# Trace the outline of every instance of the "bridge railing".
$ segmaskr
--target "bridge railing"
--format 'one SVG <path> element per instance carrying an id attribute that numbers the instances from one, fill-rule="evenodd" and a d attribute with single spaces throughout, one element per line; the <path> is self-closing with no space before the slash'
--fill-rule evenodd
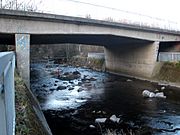
<path id="1" fill-rule="evenodd" d="M 158 57 L 158 61 L 167 62 L 165 61 L 174 62 L 180 61 L 180 52 L 160 52 Z"/>
<path id="2" fill-rule="evenodd" d="M 13 52 L 0 52 L 0 135 L 15 135 L 15 103 L 14 86 L 14 78 L 15 60 L 15 56 Z"/>

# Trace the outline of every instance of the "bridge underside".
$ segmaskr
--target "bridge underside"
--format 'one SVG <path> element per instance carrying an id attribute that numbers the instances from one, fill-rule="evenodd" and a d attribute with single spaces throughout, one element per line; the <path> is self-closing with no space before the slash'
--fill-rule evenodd
<path id="1" fill-rule="evenodd" d="M 70 43 L 79 44 L 91 45 L 102 46 L 117 46 L 121 45 L 118 43 L 125 44 L 133 43 L 136 44 L 142 44 L 150 42 L 152 42 L 153 41 L 143 40 L 132 38 L 124 37 L 120 36 L 96 34 L 31 34 L 30 37 L 30 44 L 32 45 L 47 44 L 45 45 L 56 44 Z M 0 34 L 0 44 L 14 45 L 15 43 L 15 34 Z"/>
<path id="2" fill-rule="evenodd" d="M 33 35 L 25 34 L 0 34 L 0 44 L 7 44 L 12 45 L 16 44 L 17 62 L 17 66 L 19 70 L 21 75 L 26 81 L 27 86 L 29 87 L 29 83 L 30 61 L 30 45 L 37 45 L 41 44 L 45 45 L 58 44 L 69 43 L 82 44 L 89 45 L 104 46 L 105 50 L 106 69 L 111 72 L 127 74 L 129 75 L 149 78 L 154 75 L 157 64 L 157 59 L 159 46 L 159 42 L 155 42 L 151 41 L 125 37 L 119 36 L 110 35 L 88 34 L 52 34 L 54 35 L 48 34 L 31 34 Z"/>

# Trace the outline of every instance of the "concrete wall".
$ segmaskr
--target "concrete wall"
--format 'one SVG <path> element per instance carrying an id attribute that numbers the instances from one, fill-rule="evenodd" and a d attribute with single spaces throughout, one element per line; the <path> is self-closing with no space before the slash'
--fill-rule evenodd
<path id="1" fill-rule="evenodd" d="M 155 67 L 157 67 L 157 61 L 156 63 L 159 46 L 159 42 L 148 42 L 150 43 L 138 44 L 124 44 L 117 46 L 105 47 L 105 51 L 106 69 L 109 71 L 119 73 L 127 74 L 127 75 L 143 77 L 149 78 L 153 76 L 154 74 Z"/>

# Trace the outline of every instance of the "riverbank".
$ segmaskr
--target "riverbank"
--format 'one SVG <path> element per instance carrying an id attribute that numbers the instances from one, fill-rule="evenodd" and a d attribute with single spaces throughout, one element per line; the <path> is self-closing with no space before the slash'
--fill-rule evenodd
<path id="1" fill-rule="evenodd" d="M 67 63 L 69 65 L 79 67 L 89 68 L 97 71 L 105 71 L 105 59 L 99 59 L 91 58 L 80 56 L 75 56 L 71 58 Z"/>
<path id="2" fill-rule="evenodd" d="M 27 92 L 28 90 L 25 85 L 24 83 L 17 73 L 15 73 L 15 99 L 16 117 L 16 129 L 15 134 L 18 135 L 44 135 L 46 134 L 44 131 L 34 110 L 34 107 L 30 100 L 30 97 L 29 97 Z"/>
<path id="3" fill-rule="evenodd" d="M 139 80 L 148 81 L 152 83 L 156 83 L 162 85 L 168 86 L 168 85 L 172 87 L 179 88 L 180 88 L 180 62 L 163 62 L 161 63 L 161 67 L 158 74 L 157 72 L 156 75 L 154 77 L 150 78 L 145 78 L 133 76 L 128 75 L 121 73 L 116 73 L 107 71 L 107 72 L 118 75 L 132 78 L 139 79 Z M 79 56 L 74 56 L 76 57 L 72 57 L 67 63 L 72 66 L 81 67 L 89 68 L 98 71 L 105 71 L 105 60 L 103 59 L 95 59 Z"/>

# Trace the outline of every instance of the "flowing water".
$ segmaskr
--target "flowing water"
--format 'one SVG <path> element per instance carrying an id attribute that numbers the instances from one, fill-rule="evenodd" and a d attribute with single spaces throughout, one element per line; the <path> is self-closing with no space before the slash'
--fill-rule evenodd
<path id="1" fill-rule="evenodd" d="M 168 86 L 164 86 L 153 83 L 138 80 L 110 74 L 107 73 L 97 72 L 90 69 L 70 67 L 71 66 L 39 64 L 31 64 L 31 89 L 37 97 L 39 101 L 48 123 L 54 135 L 95 135 L 111 133 L 118 134 L 123 134 L 127 133 L 147 135 L 176 135 L 180 134 L 180 89 L 172 88 Z M 167 98 L 143 98 L 142 92 L 145 88 L 153 92 L 158 90 L 163 92 Z M 119 122 L 113 122 L 109 119 L 113 114 L 120 118 Z M 96 118 L 107 118 L 106 123 L 95 123 Z"/>

